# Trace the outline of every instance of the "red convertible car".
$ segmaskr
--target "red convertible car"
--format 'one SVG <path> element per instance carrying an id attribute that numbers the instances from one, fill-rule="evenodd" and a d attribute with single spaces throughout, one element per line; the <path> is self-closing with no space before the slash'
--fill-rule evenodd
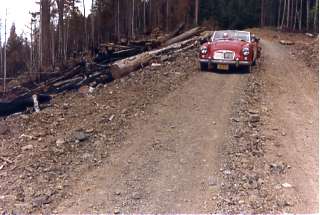
<path id="1" fill-rule="evenodd" d="M 259 46 L 259 39 L 255 37 L 252 33 L 246 31 L 226 30 L 221 31 L 215 31 L 210 41 L 202 45 L 200 51 L 200 66 L 202 71 L 206 71 L 211 67 L 218 70 L 228 70 L 233 67 L 234 68 L 244 68 L 247 72 L 251 72 L 251 66 L 254 66 L 256 64 L 256 60 L 260 57 L 261 48 Z"/>

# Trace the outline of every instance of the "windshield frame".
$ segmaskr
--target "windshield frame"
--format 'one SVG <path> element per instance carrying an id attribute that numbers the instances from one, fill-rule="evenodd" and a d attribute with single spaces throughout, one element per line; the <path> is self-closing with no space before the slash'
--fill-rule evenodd
<path id="1" fill-rule="evenodd" d="M 226 40 L 240 40 L 248 42 L 251 42 L 251 33 L 247 31 L 230 30 L 218 30 L 220 31 L 215 31 L 211 38 L 211 41 Z M 228 38 L 221 38 L 215 39 L 215 36 L 217 32 L 225 32 L 230 34 L 231 33 L 235 35 L 238 33 L 244 33 L 248 34 L 248 40 L 246 40 L 239 38 L 234 37 Z"/>

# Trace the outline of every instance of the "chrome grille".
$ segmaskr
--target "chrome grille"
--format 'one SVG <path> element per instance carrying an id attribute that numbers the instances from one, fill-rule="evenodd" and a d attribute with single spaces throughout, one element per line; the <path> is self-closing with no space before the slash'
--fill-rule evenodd
<path id="1" fill-rule="evenodd" d="M 234 60 L 235 53 L 233 51 L 223 50 L 219 50 L 221 51 L 216 51 L 214 54 L 214 59 L 219 60 Z"/>
<path id="2" fill-rule="evenodd" d="M 233 52 L 225 52 L 224 55 L 224 59 L 231 60 L 233 60 L 233 56 L 234 56 Z"/>

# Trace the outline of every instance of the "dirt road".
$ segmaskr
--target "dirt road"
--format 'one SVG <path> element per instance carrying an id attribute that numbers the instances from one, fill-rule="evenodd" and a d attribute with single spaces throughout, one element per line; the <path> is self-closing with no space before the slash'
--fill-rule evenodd
<path id="1" fill-rule="evenodd" d="M 232 74 L 198 73 L 185 83 L 182 87 L 152 106 L 146 119 L 136 121 L 126 138 L 126 146 L 113 153 L 107 165 L 86 175 L 81 182 L 75 185 L 74 197 L 62 203 L 58 208 L 57 212 L 122 212 L 169 213 L 173 212 L 186 213 L 204 213 L 222 210 L 217 207 L 217 194 L 223 181 L 219 170 L 223 165 L 221 156 L 224 145 L 228 143 L 229 133 L 231 125 L 232 107 L 239 98 L 248 83 L 248 74 Z M 312 213 L 317 211 L 318 195 L 318 116 L 317 109 L 318 105 L 317 80 L 316 76 L 304 66 L 294 60 L 286 48 L 268 41 L 263 41 L 264 59 L 260 68 L 255 70 L 264 83 L 262 104 L 271 110 L 265 117 L 265 123 L 261 125 L 262 133 L 268 136 L 270 141 L 266 143 L 264 156 L 267 162 L 273 163 L 280 161 L 288 163 L 290 169 L 286 174 L 274 176 L 270 175 L 273 181 L 267 182 L 275 186 L 269 192 L 274 192 L 278 189 L 276 184 L 290 184 L 293 188 L 282 189 L 283 197 L 290 199 L 290 203 L 279 205 L 278 196 L 273 200 L 279 210 L 290 212 Z"/>
<path id="2" fill-rule="evenodd" d="M 152 107 L 148 119 L 135 122 L 126 139 L 126 146 L 111 156 L 109 164 L 88 174 L 82 182 L 76 185 L 76 192 L 73 199 L 68 200 L 59 207 L 58 212 L 85 212 L 89 211 L 106 212 L 113 212 L 118 210 L 122 213 L 135 212 L 157 213 L 176 212 L 202 212 L 215 211 L 215 204 L 212 200 L 213 194 L 217 191 L 219 183 L 219 171 L 220 165 L 219 152 L 221 144 L 226 141 L 230 117 L 232 102 L 246 83 L 247 75 L 236 74 L 226 75 L 210 73 L 199 73 L 181 87 Z"/>
<path id="3" fill-rule="evenodd" d="M 262 77 L 265 81 L 264 97 L 263 101 L 272 111 L 267 124 L 263 126 L 266 134 L 272 137 L 267 148 L 267 155 L 270 160 L 282 160 L 289 164 L 291 168 L 288 173 L 278 178 L 280 183 L 289 183 L 293 187 L 286 190 L 288 196 L 291 196 L 294 205 L 290 212 L 299 213 L 313 213 L 318 211 L 319 201 L 319 171 L 319 153 L 319 147 L 318 143 L 319 137 L 319 116 L 318 110 L 319 104 L 318 83 L 318 75 L 313 72 L 302 63 L 291 56 L 286 49 L 265 40 L 264 44 L 265 62 L 264 69 Z"/>
<path id="4" fill-rule="evenodd" d="M 80 93 L 69 94 L 56 98 L 53 106 L 38 114 L 9 118 L 5 122 L 10 132 L 2 137 L 0 158 L 7 160 L 0 171 L 0 210 L 24 212 L 85 213 L 180 213 L 241 212 L 264 213 L 271 212 L 314 213 L 318 211 L 318 128 L 318 77 L 313 71 L 291 55 L 289 49 L 265 38 L 262 42 L 263 57 L 251 74 L 202 73 L 198 71 L 196 50 L 187 52 L 160 68 L 147 67 L 118 82 L 102 88 L 92 95 Z M 81 143 L 74 143 L 74 132 L 79 133 L 87 135 Z M 23 136 L 30 133 L 37 138 Z"/>

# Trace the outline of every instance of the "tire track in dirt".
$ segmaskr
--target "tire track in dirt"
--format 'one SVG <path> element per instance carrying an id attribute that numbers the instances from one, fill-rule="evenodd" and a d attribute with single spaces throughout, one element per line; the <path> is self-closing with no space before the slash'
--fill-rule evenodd
<path id="1" fill-rule="evenodd" d="M 236 119 L 235 124 L 232 128 L 233 137 L 225 144 L 223 152 L 225 156 L 223 170 L 225 186 L 222 187 L 218 205 L 221 211 L 229 213 L 237 213 L 241 212 L 254 213 L 318 213 L 318 187 L 319 167 L 318 142 L 319 132 L 318 119 L 318 76 L 302 62 L 290 55 L 290 50 L 274 42 L 262 40 L 263 56 L 257 70 L 249 76 L 248 85 L 239 102 L 235 101 L 233 114 Z"/>
<path id="2" fill-rule="evenodd" d="M 73 198 L 64 202 L 58 207 L 57 212 L 73 213 L 78 212 L 118 212 L 125 213 L 129 212 L 160 213 L 176 212 L 187 213 L 195 212 L 200 213 L 216 211 L 216 202 L 214 197 L 218 192 L 221 183 L 219 175 L 220 170 L 220 147 L 226 141 L 228 130 L 230 125 L 231 107 L 233 100 L 238 96 L 246 82 L 247 74 L 231 74 L 199 73 L 187 81 L 182 87 L 163 99 L 157 104 L 153 105 L 147 119 L 136 121 L 126 137 L 126 147 L 113 153 L 109 164 L 85 176 L 79 184 L 75 185 Z"/>
<path id="3" fill-rule="evenodd" d="M 309 68 L 301 61 L 291 56 L 286 48 L 274 43 L 264 41 L 265 56 L 267 64 L 265 64 L 265 71 L 262 76 L 265 81 L 264 98 L 263 102 L 271 109 L 271 115 L 268 122 L 265 126 L 266 131 L 272 138 L 273 147 L 268 147 L 270 159 L 287 162 L 291 167 L 288 173 L 278 178 L 278 183 L 289 183 L 293 187 L 285 190 L 287 197 L 293 203 L 292 207 L 285 210 L 286 212 L 297 213 L 317 213 L 319 200 L 319 171 L 319 153 L 319 147 L 318 143 L 319 137 L 319 125 L 318 106 L 319 108 L 318 79 L 317 74 L 313 72 L 313 68 Z"/>

